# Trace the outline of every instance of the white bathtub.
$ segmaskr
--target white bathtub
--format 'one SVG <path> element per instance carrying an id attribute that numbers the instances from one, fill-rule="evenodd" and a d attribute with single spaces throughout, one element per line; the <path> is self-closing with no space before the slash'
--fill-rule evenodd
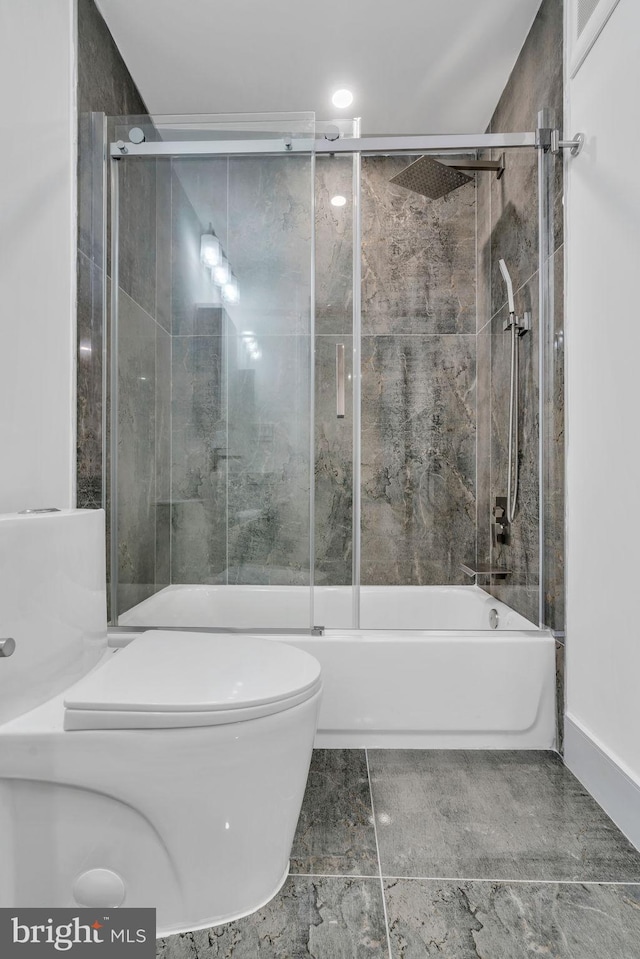
<path id="1" fill-rule="evenodd" d="M 119 624 L 125 626 L 268 628 L 308 628 L 311 624 L 331 628 L 343 628 L 352 626 L 352 591 L 350 587 L 315 587 L 312 622 L 309 586 L 262 586 L 174 585 L 166 587 L 120 616 Z M 360 628 L 364 629 L 479 630 L 490 629 L 489 613 L 492 608 L 498 612 L 498 629 L 533 630 L 536 626 L 476 586 L 362 586 L 360 590 Z"/>
<path id="2" fill-rule="evenodd" d="M 553 748 L 555 741 L 555 643 L 550 633 L 539 629 L 477 587 L 363 587 L 361 591 L 361 629 L 343 628 L 350 621 L 351 589 L 339 587 L 320 587 L 315 590 L 314 623 L 327 627 L 323 637 L 270 633 L 272 641 L 283 641 L 312 653 L 322 664 L 324 688 L 316 745 L 320 747 L 371 748 Z M 120 617 L 119 624 L 132 631 L 155 626 L 191 628 L 256 627 L 285 629 L 309 624 L 309 591 L 303 587 L 267 586 L 169 586 Z M 131 632 L 113 632 L 112 644 L 128 642 Z M 497 610 L 498 628 L 489 628 L 489 610 Z"/>

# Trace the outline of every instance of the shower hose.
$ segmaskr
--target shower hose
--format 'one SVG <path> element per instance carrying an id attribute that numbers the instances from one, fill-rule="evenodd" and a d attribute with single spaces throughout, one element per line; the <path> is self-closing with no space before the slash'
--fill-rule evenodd
<path id="1" fill-rule="evenodd" d="M 507 517 L 508 523 L 512 523 L 515 515 L 518 492 L 518 457 L 519 441 L 518 428 L 519 412 L 518 405 L 519 383 L 519 361 L 518 338 L 515 315 L 511 315 L 511 363 L 508 448 Z"/>

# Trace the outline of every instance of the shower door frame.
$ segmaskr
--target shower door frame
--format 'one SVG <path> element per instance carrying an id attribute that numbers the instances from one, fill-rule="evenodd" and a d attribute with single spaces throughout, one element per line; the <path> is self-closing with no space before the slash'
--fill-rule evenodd
<path id="1" fill-rule="evenodd" d="M 118 162 L 125 157 L 162 158 L 306 154 L 311 156 L 313 172 L 315 155 L 353 155 L 353 330 L 354 352 L 353 381 L 353 421 L 352 586 L 352 628 L 360 628 L 360 586 L 361 530 L 360 464 L 361 384 L 360 353 L 361 213 L 360 196 L 362 156 L 390 156 L 406 154 L 438 155 L 485 150 L 538 149 L 538 163 L 539 369 L 539 444 L 538 457 L 539 503 L 538 521 L 539 531 L 539 608 L 538 627 L 544 628 L 545 611 L 544 594 L 544 493 L 548 454 L 545 448 L 545 419 L 544 386 L 548 350 L 552 348 L 553 278 L 549 231 L 553 228 L 553 205 L 551 200 L 552 160 L 549 145 L 541 135 L 554 121 L 550 112 L 542 109 L 538 118 L 538 129 L 534 132 L 345 137 L 337 139 L 297 137 L 275 139 L 156 141 L 137 143 L 119 141 L 108 144 L 105 158 L 110 167 L 111 199 L 111 307 L 109 314 L 111 345 L 110 388 L 110 595 L 111 615 L 117 623 L 118 559 L 117 507 L 118 331 Z M 312 361 L 311 380 L 310 430 L 312 454 L 310 466 L 310 632 L 322 628 L 314 625 L 314 470 L 313 466 L 314 428 L 314 365 Z M 312 299 L 311 316 L 311 336 L 314 340 L 314 303 Z M 311 272 L 311 289 L 314 296 L 315 267 Z M 315 234 L 314 230 L 311 254 L 315 258 Z"/>

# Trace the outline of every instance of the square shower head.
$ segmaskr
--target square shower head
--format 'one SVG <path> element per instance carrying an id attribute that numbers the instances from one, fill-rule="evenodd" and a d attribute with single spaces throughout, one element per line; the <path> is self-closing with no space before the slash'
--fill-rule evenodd
<path id="1" fill-rule="evenodd" d="M 429 156 L 422 156 L 389 181 L 433 199 L 439 198 L 469 182 L 473 178 L 450 166 L 442 163 Z"/>

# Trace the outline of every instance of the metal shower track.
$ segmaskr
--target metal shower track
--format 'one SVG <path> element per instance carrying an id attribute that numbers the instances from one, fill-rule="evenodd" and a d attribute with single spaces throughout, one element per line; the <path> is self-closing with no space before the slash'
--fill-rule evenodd
<path id="1" fill-rule="evenodd" d="M 369 136 L 331 140 L 324 138 L 313 139 L 306 137 L 294 138 L 235 140 L 152 141 L 137 144 L 120 140 L 110 144 L 109 152 L 112 158 L 129 157 L 160 157 L 233 155 L 305 153 L 328 154 L 383 154 L 459 152 L 473 150 L 515 148 L 530 148 L 538 145 L 537 132 L 499 134 L 466 134 L 411 136 Z"/>

